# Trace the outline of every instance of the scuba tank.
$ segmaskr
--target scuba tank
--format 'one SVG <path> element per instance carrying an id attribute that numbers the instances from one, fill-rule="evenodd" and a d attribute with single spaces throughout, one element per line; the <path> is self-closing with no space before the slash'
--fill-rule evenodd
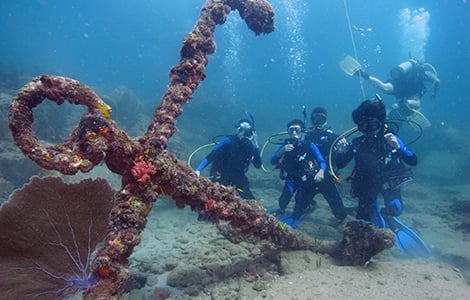
<path id="1" fill-rule="evenodd" d="M 401 78 L 410 72 L 418 63 L 418 61 L 413 59 L 408 60 L 401 63 L 390 71 L 390 75 L 392 79 L 397 80 Z"/>

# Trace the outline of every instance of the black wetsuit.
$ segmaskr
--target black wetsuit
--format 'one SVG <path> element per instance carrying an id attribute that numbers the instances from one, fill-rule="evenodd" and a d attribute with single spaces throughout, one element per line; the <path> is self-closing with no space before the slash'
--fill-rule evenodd
<path id="1" fill-rule="evenodd" d="M 393 91 L 389 93 L 394 96 L 398 101 L 399 107 L 405 112 L 412 112 L 408 106 L 406 101 L 411 99 L 420 100 L 424 95 L 427 91 L 426 84 L 427 82 L 434 83 L 434 95 L 436 94 L 439 85 L 436 83 L 438 79 L 435 75 L 425 69 L 425 67 L 421 64 L 417 64 L 414 68 L 400 77 L 393 79 L 387 80 L 387 83 L 391 83 L 393 86 Z"/>
<path id="2" fill-rule="evenodd" d="M 280 210 L 284 212 L 292 197 L 295 193 L 295 203 L 293 219 L 297 219 L 307 211 L 310 200 L 311 187 L 315 186 L 314 178 L 317 172 L 321 169 L 326 170 L 326 164 L 320 151 L 316 145 L 303 139 L 299 140 L 288 140 L 285 144 L 280 146 L 271 158 L 271 163 L 281 170 L 281 177 L 285 182 L 282 193 L 278 201 Z M 282 155 L 280 153 L 286 144 L 294 144 L 294 150 L 286 152 Z"/>
<path id="3" fill-rule="evenodd" d="M 239 196 L 245 199 L 255 199 L 255 198 L 250 189 L 248 179 L 246 175 L 248 168 L 251 163 L 257 168 L 260 168 L 262 164 L 259 149 L 255 147 L 249 139 L 245 138 L 241 139 L 236 136 L 227 136 L 219 142 L 199 165 L 195 170 L 202 171 L 208 164 L 212 163 L 210 171 L 210 177 L 212 181 L 220 183 L 224 185 L 236 187 Z"/>
<path id="4" fill-rule="evenodd" d="M 340 195 L 338 191 L 337 186 L 332 176 L 329 172 L 325 172 L 324 180 L 316 185 L 311 186 L 308 197 L 310 197 L 313 208 L 316 204 L 314 198 L 319 192 L 327 201 L 334 216 L 339 220 L 343 220 L 346 216 L 346 212 Z M 308 133 L 307 140 L 314 142 L 319 149 L 325 159 L 328 160 L 328 156 L 331 145 L 338 136 L 330 128 L 325 128 L 321 129 L 314 129 Z"/>
<path id="5" fill-rule="evenodd" d="M 417 156 L 406 147 L 397 136 L 397 139 L 400 145 L 400 149 L 395 150 L 388 144 L 383 135 L 378 136 L 370 138 L 363 136 L 355 138 L 344 153 L 337 153 L 335 159 L 337 168 L 343 168 L 354 158 L 355 162 L 355 166 L 351 176 L 352 180 L 352 195 L 359 198 L 358 208 L 356 218 L 371 221 L 376 213 L 376 203 L 378 194 L 381 193 L 386 204 L 396 199 L 402 203 L 400 187 L 401 184 L 412 179 L 412 174 L 410 169 L 406 167 L 404 163 L 411 165 L 417 165 Z"/>

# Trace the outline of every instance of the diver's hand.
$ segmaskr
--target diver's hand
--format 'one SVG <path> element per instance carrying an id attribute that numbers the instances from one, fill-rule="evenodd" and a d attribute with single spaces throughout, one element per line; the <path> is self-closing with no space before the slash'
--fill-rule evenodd
<path id="1" fill-rule="evenodd" d="M 201 171 L 197 170 L 195 172 L 198 177 L 200 176 L 200 172 Z"/>
<path id="2" fill-rule="evenodd" d="M 384 136 L 388 144 L 389 145 L 394 149 L 398 150 L 400 147 L 400 145 L 395 135 L 391 133 L 388 133 L 384 135 Z"/>
<path id="3" fill-rule="evenodd" d="M 348 141 L 344 138 L 341 138 L 336 144 L 336 151 L 339 153 L 344 153 L 348 147 L 349 145 Z"/>
<path id="4" fill-rule="evenodd" d="M 324 171 L 325 170 L 321 169 L 315 174 L 314 179 L 314 181 L 317 183 L 321 182 L 322 180 L 323 182 L 324 176 Z"/>
<path id="5" fill-rule="evenodd" d="M 281 155 L 285 154 L 285 152 L 289 152 L 293 150 L 294 149 L 294 145 L 289 143 L 290 144 L 287 144 L 282 148 Z"/>
<path id="6" fill-rule="evenodd" d="M 358 70 L 352 75 L 362 77 L 363 79 L 368 80 L 370 76 L 369 75 L 368 73 L 361 69 Z"/>

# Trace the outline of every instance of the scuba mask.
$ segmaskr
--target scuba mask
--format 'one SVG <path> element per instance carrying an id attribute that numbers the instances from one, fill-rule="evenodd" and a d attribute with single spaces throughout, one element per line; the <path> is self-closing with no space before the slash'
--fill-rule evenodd
<path id="1" fill-rule="evenodd" d="M 325 114 L 321 113 L 315 113 L 317 114 L 313 114 L 311 119 L 312 125 L 315 129 L 322 129 L 327 123 L 327 118 Z"/>
<path id="2" fill-rule="evenodd" d="M 381 129 L 385 125 L 377 118 L 368 118 L 360 121 L 357 125 L 358 130 L 364 134 L 367 135 L 374 135 L 378 134 Z"/>
<path id="3" fill-rule="evenodd" d="M 251 125 L 247 122 L 244 122 L 240 123 L 237 129 L 238 130 L 238 134 L 237 134 L 240 139 L 245 138 L 246 138 L 250 139 L 253 135 L 253 129 Z"/>
<path id="4" fill-rule="evenodd" d="M 290 127 L 289 125 L 288 131 L 287 129 L 289 136 L 290 134 L 291 138 L 298 139 L 296 140 L 300 139 L 302 133 L 302 129 L 301 126 L 297 125 L 291 125 Z"/>

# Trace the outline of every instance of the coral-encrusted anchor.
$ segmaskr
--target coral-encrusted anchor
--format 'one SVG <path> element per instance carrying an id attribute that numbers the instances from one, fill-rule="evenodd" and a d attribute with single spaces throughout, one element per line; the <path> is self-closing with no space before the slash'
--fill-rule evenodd
<path id="1" fill-rule="evenodd" d="M 35 78 L 21 89 L 12 101 L 9 114 L 10 128 L 16 145 L 31 159 L 45 169 L 53 169 L 65 174 L 74 174 L 79 171 L 87 172 L 104 160 L 109 169 L 123 177 L 122 189 L 116 196 L 116 203 L 111 213 L 112 230 L 93 260 L 92 267 L 97 283 L 83 292 L 86 299 L 113 299 L 120 295 L 128 275 L 128 258 L 140 240 L 139 236 L 146 223 L 146 217 L 160 193 L 168 195 L 181 207 L 188 205 L 200 214 L 209 213 L 215 219 L 227 220 L 241 233 L 271 240 L 280 247 L 292 249 L 307 249 L 341 255 L 337 248 L 327 243 L 321 243 L 280 225 L 276 218 L 267 214 L 255 201 L 246 201 L 238 197 L 232 188 L 216 184 L 205 178 L 197 177 L 192 169 L 166 150 L 167 141 L 176 131 L 176 119 L 182 112 L 182 105 L 192 98 L 193 92 L 205 77 L 204 69 L 208 61 L 206 56 L 215 52 L 214 34 L 215 26 L 223 24 L 231 10 L 237 10 L 255 34 L 269 33 L 274 30 L 274 10 L 266 0 L 207 0 L 196 25 L 192 31 L 183 41 L 180 63 L 170 70 L 170 83 L 157 108 L 152 122 L 143 137 L 131 138 L 109 118 L 110 109 L 91 89 L 72 79 L 46 75 Z M 85 105 L 88 109 L 68 140 L 62 144 L 46 147 L 40 144 L 32 129 L 33 109 L 46 99 L 61 105 L 66 99 L 69 103 Z M 362 252 L 361 244 L 369 248 L 365 255 L 350 261 L 342 261 L 346 264 L 364 264 L 371 256 L 394 245 L 387 242 L 394 233 L 380 229 L 375 232 L 368 231 L 359 237 L 363 240 L 347 240 L 340 246 L 355 245 L 348 250 Z M 388 243 L 377 243 L 381 238 Z M 372 238 L 376 243 L 367 243 Z"/>
<path id="2" fill-rule="evenodd" d="M 144 187 L 151 182 L 151 176 L 156 174 L 156 168 L 151 163 L 143 161 L 140 161 L 133 166 L 131 170 L 132 175 L 142 188 L 146 188 Z"/>

